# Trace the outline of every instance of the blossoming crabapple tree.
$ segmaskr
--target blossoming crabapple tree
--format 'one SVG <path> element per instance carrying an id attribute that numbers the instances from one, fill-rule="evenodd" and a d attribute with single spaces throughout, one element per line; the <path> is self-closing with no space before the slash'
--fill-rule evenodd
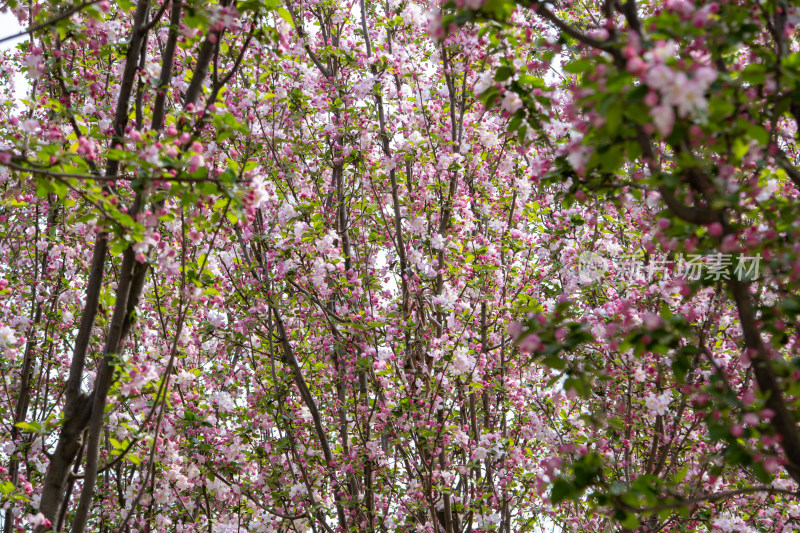
<path id="1" fill-rule="evenodd" d="M 563 369 L 585 423 L 579 435 L 573 429 L 549 496 L 552 502 L 571 501 L 578 506 L 561 514 L 564 523 L 593 530 L 603 526 L 603 515 L 619 519 L 626 528 L 689 530 L 707 526 L 722 530 L 793 530 L 798 522 L 797 489 L 800 476 L 797 388 L 798 368 L 797 199 L 800 182 L 797 165 L 798 6 L 793 2 L 629 2 L 472 2 L 448 5 L 435 31 L 442 36 L 462 25 L 479 30 L 496 63 L 475 88 L 483 103 L 509 118 L 508 127 L 532 152 L 558 155 L 538 183 L 559 191 L 559 202 L 579 212 L 590 259 L 604 265 L 599 274 L 575 278 L 563 288 L 564 301 L 555 312 L 545 312 L 526 322 L 519 336 L 544 365 Z M 638 254 L 643 276 L 636 276 L 613 259 Z M 703 271 L 698 275 L 687 269 L 687 260 Z"/>
<path id="2" fill-rule="evenodd" d="M 505 131 L 505 117 L 484 111 L 471 92 L 489 58 L 475 32 L 465 31 L 442 42 L 429 37 L 425 5 L 317 2 L 200 4 L 141 0 L 137 3 L 9 6 L 28 29 L 29 40 L 3 56 L 2 198 L 0 340 L 3 348 L 3 529 L 130 531 L 517 531 L 550 524 L 555 511 L 546 503 L 548 477 L 557 469 L 557 445 L 570 429 L 556 423 L 572 402 L 554 383 L 559 372 L 532 362 L 510 339 L 509 326 L 539 305 L 554 306 L 565 274 L 550 235 L 576 240 L 575 212 L 555 206 L 552 191 L 532 188 L 532 179 L 546 169 L 548 154 L 527 154 Z M 17 73 L 29 79 L 24 102 L 12 98 Z"/>
<path id="3" fill-rule="evenodd" d="M 610 3 L 592 6 L 489 2 L 451 13 L 453 22 L 490 21 L 460 29 L 427 13 L 428 4 L 350 2 L 140 2 L 10 5 L 30 37 L 2 58 L 0 337 L 4 530 L 125 531 L 523 531 L 560 526 L 595 532 L 616 527 L 675 530 L 756 528 L 789 532 L 797 521 L 794 328 L 797 312 L 793 93 L 796 73 L 793 10 L 788 4 Z M 720 253 L 697 280 L 675 273 L 678 254 Z M 760 273 L 741 276 L 721 256 L 735 253 L 762 258 Z M 29 80 L 24 101 L 13 98 L 20 74 Z M 627 265 L 609 261 L 641 250 Z M 629 272 L 642 261 L 648 279 Z"/>
<path id="4" fill-rule="evenodd" d="M 245 18 L 228 2 L 208 9 L 176 2 L 155 6 L 144 0 L 134 5 L 90 2 L 55 12 L 47 5 L 11 6 L 23 24 L 29 25 L 30 40 L 5 57 L 8 86 L 20 68 L 30 79 L 27 103 L 13 101 L 6 92 L 4 104 L 4 304 L 4 353 L 7 358 L 8 426 L 5 532 L 23 526 L 24 507 L 35 502 L 30 521 L 39 529 L 60 529 L 68 519 L 73 530 L 82 531 L 93 521 L 99 529 L 108 528 L 109 512 L 123 528 L 136 510 L 95 505 L 96 488 L 112 483 L 108 471 L 116 470 L 116 489 L 134 491 L 139 499 L 153 474 L 172 374 L 190 307 L 213 288 L 204 289 L 202 274 L 208 259 L 186 245 L 212 247 L 223 221 L 235 220 L 235 186 L 245 168 L 232 160 L 225 175 L 208 171 L 202 138 L 246 129 L 236 124 L 231 114 L 215 109 L 221 91 L 236 74 L 253 40 L 269 42 L 268 11 L 263 5 L 240 6 Z M 107 427 L 121 416 L 129 421 L 129 438 L 117 439 Z M 151 455 L 144 463 L 136 453 L 137 446 L 145 446 Z M 142 468 L 138 479 L 130 479 L 129 463 Z M 146 311 L 143 331 L 138 325 L 138 311 Z"/>

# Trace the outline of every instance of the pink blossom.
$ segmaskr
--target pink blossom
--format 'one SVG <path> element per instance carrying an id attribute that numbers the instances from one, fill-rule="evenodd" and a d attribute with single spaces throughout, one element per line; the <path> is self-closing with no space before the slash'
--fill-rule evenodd
<path id="1" fill-rule="evenodd" d="M 33 526 L 42 526 L 46 528 L 51 527 L 51 522 L 44 516 L 42 512 L 34 514 L 28 515 L 27 519 L 29 523 Z"/>
<path id="2" fill-rule="evenodd" d="M 654 88 L 662 91 L 671 86 L 674 81 L 675 74 L 672 69 L 664 65 L 657 65 L 650 70 L 647 75 L 646 80 L 649 85 Z"/>
<path id="3" fill-rule="evenodd" d="M 650 109 L 650 113 L 657 130 L 663 135 L 667 136 L 672 132 L 675 120 L 675 114 L 671 106 L 663 104 Z"/>
<path id="4" fill-rule="evenodd" d="M 539 336 L 535 334 L 530 334 L 522 339 L 519 343 L 519 348 L 521 352 L 526 353 L 531 353 L 535 352 L 540 348 L 541 344 L 541 340 Z"/>
<path id="5" fill-rule="evenodd" d="M 29 55 L 25 58 L 24 64 L 28 69 L 27 75 L 34 80 L 41 78 L 45 71 L 45 67 L 43 57 L 43 52 L 41 48 L 35 47 Z"/>
<path id="6" fill-rule="evenodd" d="M 477 95 L 481 94 L 491 87 L 493 83 L 493 74 L 490 72 L 485 72 L 480 75 L 474 86 L 474 93 Z"/>
<path id="7" fill-rule="evenodd" d="M 28 119 L 21 122 L 20 129 L 29 134 L 34 133 L 40 128 L 40 124 L 38 120 L 34 119 Z"/>
<path id="8" fill-rule="evenodd" d="M 653 394 L 648 395 L 645 400 L 645 404 L 650 411 L 659 415 L 665 415 L 668 410 L 672 397 L 672 392 L 668 390 L 659 395 Z"/>
<path id="9" fill-rule="evenodd" d="M 718 237 L 721 236 L 723 232 L 722 224 L 718 222 L 713 223 L 708 225 L 707 230 L 710 236 Z"/>
<path id="10" fill-rule="evenodd" d="M 627 62 L 626 67 L 628 71 L 635 75 L 639 75 L 647 69 L 647 64 L 641 57 L 635 56 L 628 59 Z"/>
<path id="11" fill-rule="evenodd" d="M 201 154 L 195 154 L 190 158 L 189 163 L 188 172 L 193 173 L 197 171 L 200 167 L 205 167 L 205 160 Z"/>
<path id="12" fill-rule="evenodd" d="M 445 33 L 445 30 L 442 24 L 442 16 L 441 11 L 436 10 L 429 12 L 428 19 L 428 33 L 431 38 L 435 40 L 438 40 L 444 37 Z"/>
<path id="13" fill-rule="evenodd" d="M 764 469 L 769 473 L 773 474 L 777 472 L 780 467 L 780 462 L 777 458 L 769 457 L 764 460 L 763 465 Z"/>
<path id="14" fill-rule="evenodd" d="M 704 95 L 706 89 L 703 83 L 693 80 L 687 80 L 686 76 L 678 74 L 676 82 L 669 90 L 671 104 L 672 103 L 677 106 L 679 117 L 687 117 L 691 112 L 701 112 L 707 109 L 708 103 Z"/>
<path id="15" fill-rule="evenodd" d="M 745 413 L 742 419 L 744 424 L 748 426 L 756 426 L 759 424 L 759 420 L 758 416 L 754 413 Z"/>
<path id="16" fill-rule="evenodd" d="M 670 10 L 678 13 L 684 17 L 687 18 L 693 14 L 696 8 L 694 3 L 688 0 L 666 0 L 665 5 Z"/>
<path id="17" fill-rule="evenodd" d="M 502 108 L 510 113 L 514 113 L 518 110 L 523 106 L 523 102 L 519 95 L 515 92 L 511 91 L 507 91 L 501 103 Z"/>
<path id="18" fill-rule="evenodd" d="M 7 347 L 13 345 L 17 343 L 17 338 L 13 329 L 6 325 L 2 325 L 4 326 L 0 326 L 0 347 Z"/>
<path id="19" fill-rule="evenodd" d="M 704 91 L 708 89 L 713 82 L 717 79 L 717 72 L 713 69 L 709 67 L 705 66 L 701 66 L 693 73 L 693 78 L 699 85 Z"/>
<path id="20" fill-rule="evenodd" d="M 677 54 L 677 44 L 671 40 L 666 41 L 662 40 L 657 42 L 656 46 L 648 53 L 647 57 L 656 63 L 664 64 L 668 60 L 674 58 Z"/>

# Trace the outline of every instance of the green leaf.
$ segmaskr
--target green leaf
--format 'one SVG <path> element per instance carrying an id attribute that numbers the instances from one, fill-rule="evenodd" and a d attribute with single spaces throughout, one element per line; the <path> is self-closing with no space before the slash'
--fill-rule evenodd
<path id="1" fill-rule="evenodd" d="M 555 482 L 552 487 L 551 492 L 550 498 L 552 503 L 556 504 L 561 502 L 571 497 L 572 497 L 573 491 L 571 484 L 564 480 L 559 478 Z"/>
<path id="2" fill-rule="evenodd" d="M 292 27 L 294 28 L 295 26 L 294 22 L 288 10 L 282 7 L 279 7 L 276 11 L 281 18 L 285 21 Z"/>
<path id="3" fill-rule="evenodd" d="M 762 64 L 752 63 L 743 69 L 740 75 L 741 79 L 745 82 L 758 85 L 764 83 L 767 71 L 766 66 Z"/>
<path id="4" fill-rule="evenodd" d="M 496 71 L 495 76 L 495 81 L 502 82 L 508 80 L 512 76 L 513 72 L 511 68 L 506 66 L 502 66 Z"/>
<path id="5" fill-rule="evenodd" d="M 769 141 L 769 134 L 765 128 L 759 125 L 753 124 L 748 122 L 746 127 L 749 135 L 759 143 L 759 145 L 767 145 Z"/>
<path id="6" fill-rule="evenodd" d="M 751 467 L 758 480 L 766 485 L 772 481 L 772 475 L 765 470 L 763 463 L 759 462 L 754 462 Z"/>
<path id="7" fill-rule="evenodd" d="M 690 367 L 690 363 L 689 359 L 686 354 L 679 353 L 676 357 L 672 364 L 672 369 L 678 381 L 682 383 L 685 382 L 685 378 L 688 371 Z"/>
<path id="8" fill-rule="evenodd" d="M 800 314 L 800 297 L 794 296 L 789 296 L 781 299 L 779 306 L 780 310 L 786 315 L 790 317 L 793 317 Z"/>
<path id="9" fill-rule="evenodd" d="M 128 248 L 128 244 L 124 239 L 119 238 L 112 241 L 110 248 L 111 254 L 115 256 L 121 254 L 124 250 Z"/>
<path id="10" fill-rule="evenodd" d="M 495 20 L 506 20 L 510 15 L 516 4 L 514 1 L 504 0 L 488 0 L 483 3 L 481 10 L 492 15 Z"/>
<path id="11" fill-rule="evenodd" d="M 219 194 L 219 192 L 216 183 L 209 181 L 199 183 L 197 187 L 200 193 L 207 196 L 211 196 Z"/>
<path id="12" fill-rule="evenodd" d="M 579 59 L 566 64 L 563 68 L 564 71 L 573 74 L 577 74 L 585 72 L 589 70 L 593 67 L 593 61 L 589 59 Z"/>
<path id="13" fill-rule="evenodd" d="M 43 427 L 41 423 L 35 421 L 31 422 L 19 422 L 14 425 L 24 431 L 38 433 L 42 433 Z"/>
<path id="14" fill-rule="evenodd" d="M 618 131 L 622 119 L 623 111 L 622 103 L 618 101 L 610 105 L 605 114 L 606 122 L 609 133 L 614 134 Z"/>
<path id="15" fill-rule="evenodd" d="M 560 358 L 556 355 L 550 355 L 542 360 L 542 363 L 551 368 L 559 370 L 563 370 L 566 366 L 566 361 Z"/>
<path id="16" fill-rule="evenodd" d="M 737 137 L 733 143 L 733 154 L 737 160 L 740 160 L 746 155 L 750 148 L 750 145 L 746 138 L 742 137 Z"/>
<path id="17" fill-rule="evenodd" d="M 631 513 L 626 513 L 624 519 L 620 520 L 620 524 L 627 529 L 633 531 L 638 529 L 640 524 L 638 518 L 635 514 Z"/>
<path id="18" fill-rule="evenodd" d="M 126 459 L 134 464 L 134 465 L 139 466 L 141 462 L 141 459 L 137 456 L 131 453 L 129 453 L 125 455 Z"/>

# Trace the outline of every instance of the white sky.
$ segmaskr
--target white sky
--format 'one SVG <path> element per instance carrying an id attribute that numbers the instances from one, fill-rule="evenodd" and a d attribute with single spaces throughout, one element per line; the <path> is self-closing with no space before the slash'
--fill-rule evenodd
<path id="1" fill-rule="evenodd" d="M 10 11 L 0 13 L 0 39 L 12 35 L 16 34 L 23 30 L 16 18 Z M 27 78 L 23 75 L 16 75 L 14 79 L 15 91 L 15 98 L 19 101 L 24 98 L 29 86 Z M 19 43 L 27 40 L 27 36 L 21 36 L 19 38 L 0 43 L 0 53 L 13 48 Z"/>
<path id="2" fill-rule="evenodd" d="M 0 38 L 15 34 L 23 30 L 19 24 L 16 18 L 9 10 L 3 13 L 0 13 Z M 0 44 L 0 49 L 6 49 L 12 47 L 23 40 L 27 40 L 27 35 L 13 40 Z"/>

